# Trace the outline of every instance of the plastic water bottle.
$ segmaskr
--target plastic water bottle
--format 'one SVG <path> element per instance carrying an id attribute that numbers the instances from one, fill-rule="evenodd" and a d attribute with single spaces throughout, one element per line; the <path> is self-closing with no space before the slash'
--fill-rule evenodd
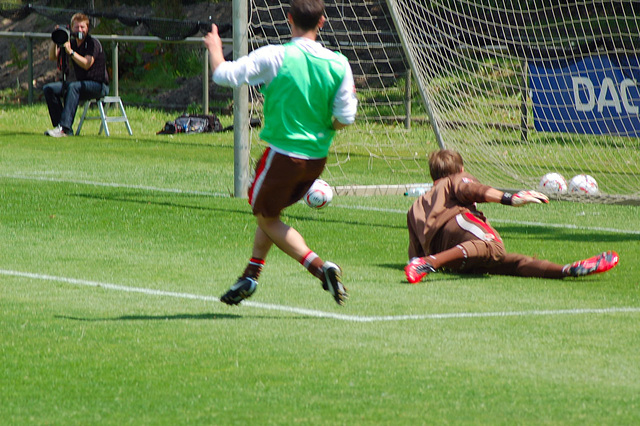
<path id="1" fill-rule="evenodd" d="M 427 192 L 426 188 L 422 187 L 412 187 L 404 194 L 405 196 L 414 197 L 418 197 L 422 195 Z"/>

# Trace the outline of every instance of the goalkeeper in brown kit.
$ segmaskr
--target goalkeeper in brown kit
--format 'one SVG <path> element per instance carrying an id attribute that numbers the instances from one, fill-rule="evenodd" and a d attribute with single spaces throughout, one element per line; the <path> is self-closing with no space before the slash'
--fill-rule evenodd
<path id="1" fill-rule="evenodd" d="M 409 283 L 418 283 L 429 273 L 444 269 L 460 273 L 504 275 L 560 279 L 569 276 L 581 276 L 604 272 L 616 266 L 619 256 L 614 251 L 607 251 L 591 258 L 564 265 L 519 254 L 506 252 L 502 239 L 476 207 L 476 203 L 491 202 L 517 207 L 530 203 L 548 203 L 547 195 L 534 191 L 522 191 L 512 194 L 482 184 L 474 177 L 464 171 L 463 159 L 458 152 L 444 149 L 431 153 L 429 160 L 430 173 L 434 183 L 432 189 L 417 199 L 408 211 L 407 220 L 409 235 L 409 263 L 404 270 Z"/>

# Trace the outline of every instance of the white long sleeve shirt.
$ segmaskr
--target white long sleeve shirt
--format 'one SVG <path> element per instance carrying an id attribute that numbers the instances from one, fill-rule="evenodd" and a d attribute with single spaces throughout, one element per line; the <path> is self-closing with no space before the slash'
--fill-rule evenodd
<path id="1" fill-rule="evenodd" d="M 243 84 L 253 85 L 268 84 L 275 78 L 283 62 L 285 50 L 283 45 L 268 45 L 252 51 L 249 55 L 242 57 L 235 61 L 226 61 L 219 65 L 215 71 L 212 78 L 214 83 L 222 86 L 237 87 Z M 357 101 L 352 71 L 345 57 L 345 75 L 333 102 L 333 116 L 342 124 L 352 124 L 355 120 L 357 108 Z M 327 57 L 334 54 L 317 42 L 303 37 L 298 37 L 290 40 L 303 50 L 318 57 Z"/>

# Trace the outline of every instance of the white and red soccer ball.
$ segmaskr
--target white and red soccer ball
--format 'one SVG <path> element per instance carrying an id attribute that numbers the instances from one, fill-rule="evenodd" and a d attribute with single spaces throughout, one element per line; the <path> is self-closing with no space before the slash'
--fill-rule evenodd
<path id="1" fill-rule="evenodd" d="M 539 183 L 539 187 L 540 191 L 546 193 L 551 193 L 562 194 L 567 193 L 568 187 L 567 183 L 565 179 L 561 174 L 557 173 L 546 173 L 542 178 Z"/>
<path id="2" fill-rule="evenodd" d="M 308 191 L 303 198 L 304 202 L 311 208 L 321 209 L 325 207 L 331 203 L 333 196 L 333 192 L 331 188 L 327 182 L 321 179 L 316 179 Z"/>
<path id="3" fill-rule="evenodd" d="M 594 195 L 598 194 L 599 190 L 597 182 L 592 176 L 585 174 L 580 174 L 573 177 L 569 182 L 569 192 L 572 193 L 586 195 Z"/>

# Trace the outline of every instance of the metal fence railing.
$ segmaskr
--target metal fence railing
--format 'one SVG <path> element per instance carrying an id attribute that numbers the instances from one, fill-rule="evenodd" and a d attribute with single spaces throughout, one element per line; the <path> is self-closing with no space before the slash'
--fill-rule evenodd
<path id="1" fill-rule="evenodd" d="M 189 37 L 183 40 L 177 41 L 167 41 L 154 36 L 131 36 L 93 34 L 91 35 L 102 42 L 107 41 L 112 42 L 112 64 L 111 91 L 114 96 L 119 96 L 118 62 L 119 63 L 118 43 L 122 42 L 145 43 L 178 43 L 197 44 L 201 45 L 204 52 L 203 56 L 202 77 L 203 84 L 202 91 L 202 105 L 205 115 L 209 110 L 209 58 L 207 49 L 204 48 L 201 37 Z M 51 39 L 51 33 L 19 32 L 0 31 L 0 37 L 19 38 L 26 39 L 27 45 L 28 89 L 28 103 L 32 105 L 34 97 L 34 90 L 33 83 L 34 79 L 33 62 L 33 42 L 37 39 Z M 223 39 L 223 44 L 226 48 L 232 46 L 232 39 Z"/>

